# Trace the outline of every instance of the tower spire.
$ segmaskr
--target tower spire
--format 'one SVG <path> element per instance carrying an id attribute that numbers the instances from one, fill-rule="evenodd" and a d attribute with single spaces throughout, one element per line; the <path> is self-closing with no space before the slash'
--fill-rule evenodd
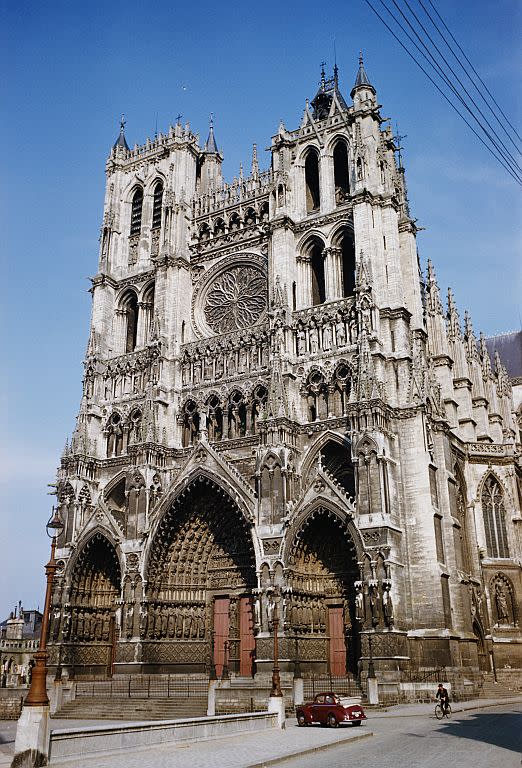
<path id="1" fill-rule="evenodd" d="M 257 153 L 257 144 L 255 143 L 253 144 L 252 159 L 252 163 L 251 172 L 253 177 L 256 178 L 259 176 L 259 167 Z"/>
<path id="2" fill-rule="evenodd" d="M 354 86 L 351 92 L 351 97 L 352 99 L 358 88 L 366 88 L 371 90 L 375 95 L 375 89 L 371 83 L 369 79 L 364 66 L 362 49 L 359 56 L 359 66 Z"/>
<path id="3" fill-rule="evenodd" d="M 120 130 L 119 135 L 116 141 L 113 146 L 114 149 L 122 148 L 129 152 L 129 148 L 126 141 L 125 134 L 125 128 L 126 122 L 124 114 L 122 114 L 120 122 Z"/>
<path id="4" fill-rule="evenodd" d="M 205 153 L 212 154 L 218 154 L 219 151 L 215 140 L 214 131 L 214 124 L 213 113 L 211 113 L 209 123 L 209 132 L 208 137 L 203 150 Z"/>

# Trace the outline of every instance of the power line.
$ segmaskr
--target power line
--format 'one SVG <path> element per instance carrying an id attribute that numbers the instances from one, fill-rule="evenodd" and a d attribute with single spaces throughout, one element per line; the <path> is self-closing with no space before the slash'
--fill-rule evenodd
<path id="1" fill-rule="evenodd" d="M 456 39 L 431 1 L 428 1 L 444 27 L 472 70 L 487 93 L 517 138 L 522 144 L 522 139 L 515 128 L 512 124 L 479 74 Z M 430 19 L 454 57 L 463 69 L 465 69 L 460 60 L 451 47 L 447 42 L 421 0 L 419 1 L 426 14 Z M 505 132 L 513 143 L 514 143 L 506 130 L 504 126 L 487 101 L 481 94 L 482 98 Z M 475 87 L 480 94 L 480 89 L 474 84 Z"/>
<path id="2" fill-rule="evenodd" d="M 444 92 L 419 61 L 408 49 L 369 0 L 364 0 L 371 9 L 392 35 L 407 54 L 417 65 L 452 108 L 461 118 L 479 140 L 512 177 L 516 182 L 522 185 L 522 181 L 511 168 L 484 140 L 477 132 L 466 118 Z"/>
<path id="3" fill-rule="evenodd" d="M 407 18 L 394 0 L 391 1 L 397 8 L 425 49 L 427 50 L 430 57 L 434 62 L 436 67 L 442 74 L 451 89 L 485 134 L 495 145 L 497 150 L 501 153 L 506 161 L 515 166 L 518 172 L 522 173 L 522 169 L 515 158 L 507 147 L 497 133 L 497 129 L 493 127 L 469 92 L 466 87 L 452 67 L 446 61 L 446 64 L 451 74 L 458 82 L 471 102 L 493 133 L 494 137 L 482 126 L 465 101 L 444 73 L 441 66 L 437 63 L 425 44 Z M 408 8 L 428 39 L 444 62 L 444 55 L 409 4 L 408 0 L 404 0 L 405 4 Z"/>

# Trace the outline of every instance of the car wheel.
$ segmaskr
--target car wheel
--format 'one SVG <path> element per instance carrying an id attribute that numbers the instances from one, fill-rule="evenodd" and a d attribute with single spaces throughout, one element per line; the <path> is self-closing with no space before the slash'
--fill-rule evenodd
<path id="1" fill-rule="evenodd" d="M 299 727 L 303 727 L 306 726 L 306 720 L 305 716 L 303 712 L 299 712 L 297 715 L 297 722 Z"/>
<path id="2" fill-rule="evenodd" d="M 327 723 L 329 727 L 333 728 L 337 727 L 338 723 L 337 719 L 334 714 L 329 714 L 327 719 Z"/>

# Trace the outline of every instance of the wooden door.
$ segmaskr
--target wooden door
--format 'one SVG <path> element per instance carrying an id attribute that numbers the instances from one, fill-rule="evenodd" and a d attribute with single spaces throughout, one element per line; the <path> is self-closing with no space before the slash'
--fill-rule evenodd
<path id="1" fill-rule="evenodd" d="M 344 633 L 344 625 L 343 608 L 330 606 L 328 610 L 329 636 L 329 670 L 331 675 L 337 677 L 346 677 L 346 649 Z"/>
<path id="2" fill-rule="evenodd" d="M 240 666 L 239 675 L 247 677 L 252 677 L 254 671 L 253 664 L 255 649 L 254 626 L 254 621 L 251 598 L 247 597 L 241 597 L 239 603 L 239 609 L 240 613 L 239 618 L 240 640 Z"/>
<path id="3" fill-rule="evenodd" d="M 229 608 L 230 600 L 227 598 L 216 598 L 214 604 L 214 620 L 213 624 L 214 630 L 214 660 L 217 676 L 221 677 L 225 660 L 225 642 L 228 647 L 229 631 Z"/>

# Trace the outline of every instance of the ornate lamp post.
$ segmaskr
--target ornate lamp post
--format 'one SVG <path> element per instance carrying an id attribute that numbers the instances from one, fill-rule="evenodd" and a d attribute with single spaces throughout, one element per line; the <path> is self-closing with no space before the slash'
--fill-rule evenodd
<path id="1" fill-rule="evenodd" d="M 46 526 L 47 533 L 51 539 L 51 557 L 45 568 L 47 582 L 39 648 L 35 655 L 35 665 L 32 672 L 30 688 L 19 719 L 16 732 L 14 764 L 18 765 L 31 766 L 47 765 L 49 750 L 49 701 L 46 688 L 47 660 L 46 648 L 49 625 L 49 618 L 54 576 L 57 568 L 55 553 L 57 539 L 64 530 L 64 525 L 57 510 L 53 508 L 53 512 Z"/>
<path id="2" fill-rule="evenodd" d="M 35 655 L 35 667 L 33 668 L 30 687 L 24 706 L 45 706 L 49 705 L 46 687 L 47 663 L 47 656 L 46 647 L 49 623 L 50 605 L 52 594 L 54 577 L 57 567 L 55 557 L 56 541 L 65 528 L 57 509 L 53 508 L 53 512 L 46 526 L 46 531 L 51 540 L 51 557 L 45 568 L 47 582 L 40 638 L 39 648 Z"/>
<path id="3" fill-rule="evenodd" d="M 283 695 L 281 690 L 278 651 L 278 629 L 279 623 L 278 608 L 279 596 L 277 592 L 274 597 L 274 604 L 272 624 L 273 624 L 273 653 L 274 657 L 272 675 L 272 686 L 270 694 L 271 697 L 282 697 Z"/>

